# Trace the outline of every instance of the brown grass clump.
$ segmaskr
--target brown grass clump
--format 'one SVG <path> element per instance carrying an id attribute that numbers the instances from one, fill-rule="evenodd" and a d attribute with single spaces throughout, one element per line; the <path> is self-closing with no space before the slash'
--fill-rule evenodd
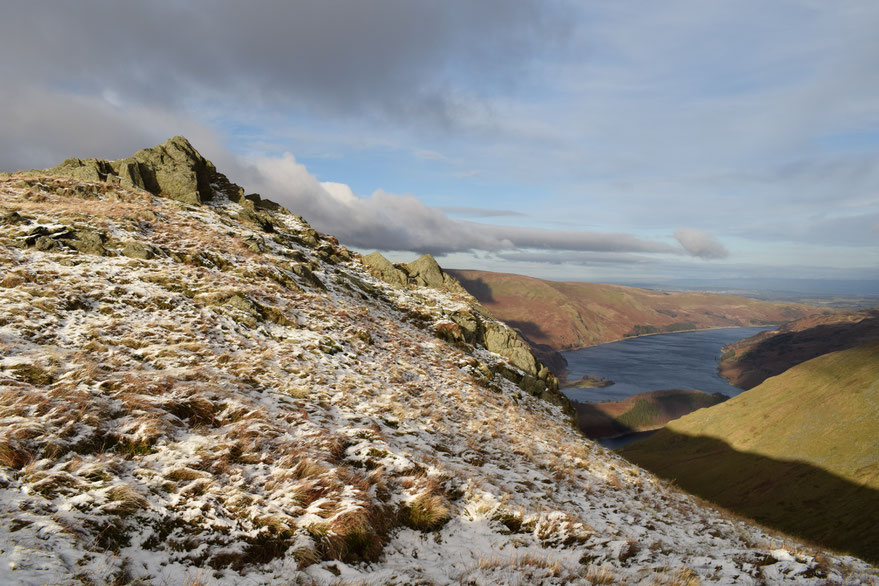
<path id="1" fill-rule="evenodd" d="M 701 586 L 701 581 L 693 570 L 686 568 L 682 568 L 677 571 L 668 586 Z"/>
<path id="2" fill-rule="evenodd" d="M 554 560 L 549 557 L 539 557 L 528 553 L 524 553 L 508 558 L 480 558 L 477 563 L 478 569 L 514 568 L 520 571 L 535 568 L 547 571 L 545 577 L 559 577 L 562 572 L 562 565 L 558 560 Z"/>
<path id="3" fill-rule="evenodd" d="M 411 528 L 422 531 L 432 531 L 440 528 L 450 519 L 451 511 L 444 498 L 437 494 L 427 492 L 419 495 L 401 510 L 401 517 L 404 523 Z"/>
<path id="4" fill-rule="evenodd" d="M 609 585 L 618 583 L 613 573 L 605 567 L 598 567 L 591 564 L 584 578 L 593 586 L 600 585 Z"/>
<path id="5" fill-rule="evenodd" d="M 33 460 L 33 456 L 25 449 L 16 443 L 5 441 L 0 441 L 0 466 L 12 468 L 18 470 L 23 468 Z"/>

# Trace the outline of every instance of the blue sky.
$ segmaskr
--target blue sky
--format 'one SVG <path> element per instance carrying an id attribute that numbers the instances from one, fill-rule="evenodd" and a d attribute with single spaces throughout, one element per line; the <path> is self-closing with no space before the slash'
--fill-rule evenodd
<path id="1" fill-rule="evenodd" d="M 12 2 L 0 28 L 0 72 L 7 81 L 0 90 L 0 168 L 45 167 L 72 155 L 116 158 L 182 133 L 234 181 L 278 201 L 360 251 L 384 250 L 396 260 L 431 251 L 445 266 L 515 272 L 556 279 L 659 283 L 681 279 L 803 278 L 814 279 L 879 279 L 879 40 L 879 4 L 872 0 L 808 1 L 531 2 L 502 0 L 429 2 L 403 0 L 239 3 L 216 1 L 126 3 L 86 0 L 79 2 Z"/>

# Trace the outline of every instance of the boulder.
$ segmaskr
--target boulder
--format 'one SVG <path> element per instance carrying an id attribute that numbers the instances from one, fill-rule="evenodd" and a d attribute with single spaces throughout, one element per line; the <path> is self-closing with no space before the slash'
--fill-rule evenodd
<path id="1" fill-rule="evenodd" d="M 148 260 L 154 258 L 156 254 L 154 247 L 135 241 L 129 241 L 124 246 L 122 250 L 122 254 L 127 257 Z"/>
<path id="2" fill-rule="evenodd" d="M 408 283 L 408 274 L 394 265 L 386 258 L 377 251 L 363 257 L 362 261 L 372 275 L 392 285 L 406 287 Z"/>
<path id="3" fill-rule="evenodd" d="M 103 246 L 104 239 L 103 235 L 95 231 L 89 230 L 76 230 L 72 239 L 69 241 L 69 245 L 76 249 L 78 252 L 83 253 L 99 255 L 104 255 L 106 251 Z"/>
<path id="4" fill-rule="evenodd" d="M 429 254 L 424 254 L 416 260 L 410 263 L 406 264 L 410 277 L 412 277 L 417 285 L 426 287 L 437 288 L 442 288 L 444 284 L 444 273 L 435 259 Z"/>

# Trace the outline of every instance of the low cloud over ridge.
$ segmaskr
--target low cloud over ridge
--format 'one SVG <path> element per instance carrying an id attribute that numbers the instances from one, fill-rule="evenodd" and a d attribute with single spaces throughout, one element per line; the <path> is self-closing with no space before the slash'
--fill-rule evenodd
<path id="1" fill-rule="evenodd" d="M 724 258 L 728 253 L 722 245 L 702 231 L 681 228 L 675 234 L 682 247 L 655 240 L 650 240 L 623 233 L 542 229 L 518 226 L 503 226 L 452 219 L 442 209 L 428 206 L 412 194 L 399 195 L 377 190 L 367 197 L 357 197 L 347 184 L 331 182 L 321 182 L 288 152 L 283 157 L 253 159 L 242 172 L 248 175 L 247 184 L 257 186 L 262 194 L 305 216 L 317 229 L 334 234 L 348 245 L 365 249 L 407 251 L 439 255 L 471 251 L 536 250 L 614 253 L 647 253 L 688 254 L 705 258 Z"/>

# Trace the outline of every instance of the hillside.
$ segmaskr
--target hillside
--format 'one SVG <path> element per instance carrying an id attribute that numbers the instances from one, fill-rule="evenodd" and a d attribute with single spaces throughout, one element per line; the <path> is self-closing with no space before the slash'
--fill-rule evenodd
<path id="1" fill-rule="evenodd" d="M 657 429 L 672 421 L 696 410 L 712 406 L 724 401 L 728 398 L 720 393 L 709 394 L 696 390 L 682 390 L 668 389 L 641 393 L 628 397 L 623 400 L 598 403 L 571 402 L 577 412 L 579 428 L 588 437 L 597 439 L 617 436 L 642 431 Z"/>
<path id="2" fill-rule="evenodd" d="M 275 204 L 232 184 L 181 137 L 118 161 L 70 159 L 54 170 L 0 175 L 0 584 L 684 584 L 869 582 L 878 570 L 854 558 L 823 553 L 721 514 L 578 434 L 556 381 L 507 327 L 487 317 L 427 256 L 407 266 L 407 282 L 392 284 L 373 276 L 358 255 Z"/>
<path id="3" fill-rule="evenodd" d="M 628 336 L 708 328 L 776 324 L 803 317 L 819 310 L 811 307 L 792 303 L 773 303 L 735 296 L 710 293 L 669 293 L 616 285 L 549 281 L 518 275 L 469 270 L 448 270 L 467 290 L 496 317 L 514 328 L 536 345 L 545 345 L 557 351 L 570 350 L 623 339 Z"/>
<path id="4" fill-rule="evenodd" d="M 879 340 L 879 309 L 858 311 L 839 311 L 828 314 L 811 316 L 787 323 L 775 331 L 764 332 L 726 346 L 719 365 L 720 374 L 740 388 L 749 389 L 759 384 L 769 377 L 777 375 L 796 365 L 829 352 L 842 350 L 873 341 Z"/>
<path id="5" fill-rule="evenodd" d="M 879 343 L 873 343 L 830 353 L 802 363 L 721 404 L 685 416 L 650 437 L 620 449 L 625 458 L 672 480 L 689 491 L 768 525 L 833 548 L 850 551 L 875 561 L 879 560 Z"/>

